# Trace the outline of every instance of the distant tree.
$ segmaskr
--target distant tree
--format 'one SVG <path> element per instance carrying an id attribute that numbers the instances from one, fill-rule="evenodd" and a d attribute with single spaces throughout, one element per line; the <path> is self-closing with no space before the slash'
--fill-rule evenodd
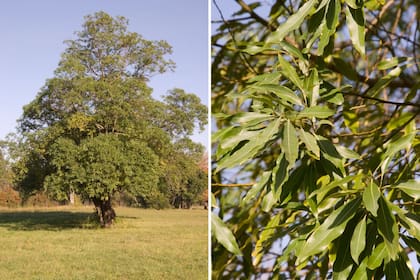
<path id="1" fill-rule="evenodd" d="M 18 189 L 28 193 L 36 189 L 43 188 L 56 199 L 66 199 L 72 191 L 94 202 L 103 227 L 111 225 L 116 215 L 112 207 L 112 198 L 116 191 L 124 191 L 133 195 L 147 197 L 154 193 L 158 193 L 158 182 L 163 173 L 161 162 L 171 157 L 170 152 L 173 148 L 175 140 L 189 137 L 197 124 L 201 129 L 206 123 L 206 108 L 194 94 L 188 94 L 180 89 L 173 89 L 161 102 L 151 97 L 152 89 L 146 84 L 153 75 L 173 70 L 175 63 L 165 58 L 173 51 L 166 41 L 148 41 L 138 34 L 127 30 L 128 21 L 123 17 L 114 18 L 102 11 L 86 17 L 81 31 L 76 33 L 77 39 L 66 41 L 67 47 L 62 56 L 53 78 L 49 79 L 33 101 L 24 107 L 23 115 L 19 122 L 20 141 L 15 168 L 18 174 L 16 182 Z M 188 118 L 179 111 L 188 113 Z"/>

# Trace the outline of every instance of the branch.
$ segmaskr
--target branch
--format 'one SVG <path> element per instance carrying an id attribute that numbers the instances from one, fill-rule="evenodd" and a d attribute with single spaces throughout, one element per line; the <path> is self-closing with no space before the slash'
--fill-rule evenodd
<path id="1" fill-rule="evenodd" d="M 241 0 L 236 0 L 236 1 L 243 9 L 249 13 L 252 18 L 253 18 L 258 22 L 262 24 L 267 27 L 270 31 L 272 31 L 276 30 L 277 26 L 274 25 L 258 15 L 254 11 L 251 7 Z"/>
<path id="2" fill-rule="evenodd" d="M 356 93 L 348 92 L 342 92 L 342 94 L 346 95 L 355 96 L 364 99 L 373 100 L 382 103 L 390 104 L 400 106 L 411 106 L 415 107 L 420 108 L 420 104 L 411 102 L 400 102 L 385 100 L 369 96 Z"/>
<path id="3" fill-rule="evenodd" d="M 250 187 L 254 185 L 256 183 L 245 183 L 229 184 L 213 183 L 210 185 L 213 187 Z"/>

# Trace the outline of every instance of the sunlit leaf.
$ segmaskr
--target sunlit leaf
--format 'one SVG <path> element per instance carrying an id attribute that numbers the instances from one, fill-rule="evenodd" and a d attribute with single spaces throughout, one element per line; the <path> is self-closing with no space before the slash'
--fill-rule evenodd
<path id="1" fill-rule="evenodd" d="M 263 257 L 267 244 L 266 244 L 275 234 L 277 230 L 276 228 L 279 224 L 281 216 L 282 215 L 275 215 L 274 217 L 270 219 L 270 220 L 266 226 L 262 231 L 259 238 L 256 243 L 255 248 L 252 254 L 254 258 L 253 263 L 254 265 L 258 265 Z"/>
<path id="2" fill-rule="evenodd" d="M 300 138 L 305 144 L 305 145 L 310 152 L 313 153 L 319 160 L 320 154 L 320 149 L 318 145 L 317 141 L 314 135 L 309 132 L 307 132 L 302 128 L 300 128 L 299 132 Z"/>
<path id="3" fill-rule="evenodd" d="M 232 232 L 231 231 L 220 218 L 216 214 L 212 213 L 211 214 L 211 226 L 212 236 L 214 236 L 218 242 L 224 246 L 228 251 L 236 255 L 242 255 L 242 253 Z"/>
<path id="4" fill-rule="evenodd" d="M 298 118 L 313 118 L 313 117 L 321 119 L 330 117 L 330 116 L 334 115 L 335 111 L 332 110 L 325 106 L 314 106 L 312 107 L 308 107 L 298 113 Z"/>
<path id="5" fill-rule="evenodd" d="M 380 244 L 376 246 L 371 255 L 369 256 L 367 264 L 367 267 L 372 270 L 375 269 L 381 265 L 383 261 L 388 255 L 388 253 L 385 243 L 380 243 Z"/>
<path id="6" fill-rule="evenodd" d="M 347 24 L 352 42 L 356 50 L 363 56 L 365 55 L 365 27 L 364 12 L 362 7 L 358 7 L 356 10 L 347 5 L 345 9 L 346 14 L 346 18 Z"/>
<path id="7" fill-rule="evenodd" d="M 356 210 L 359 208 L 361 200 L 358 198 L 352 200 L 339 208 L 333 211 L 327 218 L 310 236 L 307 240 L 297 259 L 303 261 L 308 257 L 319 253 L 323 251 L 327 248 L 329 244 L 343 233 L 347 223 L 356 213 Z"/>
<path id="8" fill-rule="evenodd" d="M 275 32 L 271 33 L 267 40 L 268 43 L 272 43 L 281 42 L 286 35 L 290 32 L 296 29 L 301 25 L 305 18 L 311 11 L 313 7 L 317 4 L 318 0 L 310 0 L 304 4 L 299 10 L 287 19 L 287 21 L 280 25 L 278 29 Z"/>
<path id="9" fill-rule="evenodd" d="M 399 189 L 415 199 L 415 200 L 419 200 L 420 198 L 420 181 L 412 180 L 410 180 L 399 184 L 395 186 L 394 187 Z"/>
<path id="10" fill-rule="evenodd" d="M 361 252 L 365 249 L 366 239 L 366 220 L 362 219 L 357 225 L 354 231 L 350 244 L 351 255 L 354 261 L 358 264 L 359 264 L 359 260 L 358 259 L 360 255 Z"/>
<path id="11" fill-rule="evenodd" d="M 378 200 L 381 195 L 377 185 L 373 182 L 370 182 L 366 188 L 363 193 L 363 201 L 366 208 L 372 215 L 376 217 L 377 215 L 377 211 L 379 207 Z"/>

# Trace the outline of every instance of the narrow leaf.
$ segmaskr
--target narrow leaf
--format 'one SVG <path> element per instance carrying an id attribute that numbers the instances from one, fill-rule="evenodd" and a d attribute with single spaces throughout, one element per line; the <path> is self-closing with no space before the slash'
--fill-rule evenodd
<path id="1" fill-rule="evenodd" d="M 251 89 L 264 92 L 271 92 L 273 93 L 282 100 L 286 102 L 288 102 L 294 105 L 298 105 L 303 106 L 302 100 L 290 89 L 281 85 L 275 84 L 258 84 L 250 86 Z"/>
<path id="2" fill-rule="evenodd" d="M 320 155 L 320 149 L 317 143 L 315 136 L 308 132 L 307 132 L 302 128 L 300 128 L 300 138 L 304 143 L 307 149 L 312 153 L 319 159 Z"/>
<path id="3" fill-rule="evenodd" d="M 301 25 L 305 18 L 311 11 L 312 9 L 318 1 L 319 0 L 310 0 L 304 4 L 298 11 L 288 18 L 286 22 L 280 25 L 278 29 L 269 36 L 267 40 L 268 43 L 274 43 L 281 42 L 286 35 L 290 32 L 296 29 Z"/>
<path id="4" fill-rule="evenodd" d="M 360 205 L 360 199 L 358 198 L 347 203 L 331 213 L 325 220 L 323 224 L 317 228 L 315 230 L 310 236 L 307 240 L 299 255 L 298 256 L 298 260 L 303 261 L 308 257 L 319 253 L 326 250 L 330 243 L 338 237 L 344 232 L 347 222 L 355 215 L 357 210 Z"/>
<path id="5" fill-rule="evenodd" d="M 419 200 L 420 198 L 420 181 L 412 180 L 410 180 L 408 181 L 395 186 L 394 187 L 399 189 L 401 190 L 410 196 L 414 198 L 414 200 Z"/>
<path id="6" fill-rule="evenodd" d="M 232 232 L 231 231 L 225 224 L 216 214 L 212 213 L 211 214 L 211 226 L 212 234 L 220 244 L 224 246 L 228 251 L 236 255 L 242 255 L 242 253 L 240 249 Z"/>
<path id="7" fill-rule="evenodd" d="M 298 118 L 313 118 L 313 117 L 322 119 L 327 118 L 333 115 L 334 115 L 335 111 L 332 110 L 325 106 L 314 106 L 312 107 L 308 107 L 298 113 Z"/>
<path id="8" fill-rule="evenodd" d="M 289 166 L 294 166 L 295 162 L 298 157 L 299 148 L 298 147 L 298 140 L 296 134 L 296 130 L 292 123 L 288 120 L 287 120 L 284 125 L 283 132 L 283 138 L 281 144 L 282 149 L 289 164 Z"/>
<path id="9" fill-rule="evenodd" d="M 394 261 L 398 256 L 399 246 L 398 237 L 399 239 L 398 231 L 398 227 L 394 216 L 387 206 L 387 204 L 384 198 L 380 196 L 379 200 L 379 206 L 377 218 L 377 222 L 378 230 L 380 234 L 384 239 L 385 244 L 389 254 Z"/>
<path id="10" fill-rule="evenodd" d="M 259 182 L 252 186 L 250 190 L 248 191 L 246 195 L 242 201 L 243 204 L 247 204 L 249 202 L 253 199 L 257 197 L 258 195 L 267 184 L 270 178 L 271 174 L 272 173 L 267 171 L 265 172 L 264 172 L 259 181 Z"/>
<path id="11" fill-rule="evenodd" d="M 363 201 L 366 208 L 372 215 L 376 217 L 377 215 L 377 211 L 379 206 L 378 204 L 378 200 L 381 195 L 377 185 L 372 181 L 363 192 Z"/>
<path id="12" fill-rule="evenodd" d="M 262 231 L 259 239 L 257 240 L 254 251 L 253 250 L 252 256 L 254 257 L 253 264 L 256 266 L 260 264 L 262 258 L 263 258 L 265 251 L 266 248 L 267 250 L 267 242 L 269 242 L 271 238 L 275 235 L 276 231 L 276 227 L 278 226 L 280 221 L 281 215 L 277 214 L 269 221 L 266 227 Z"/>
<path id="13" fill-rule="evenodd" d="M 406 61 L 410 58 L 406 57 L 392 57 L 392 58 L 384 60 L 378 63 L 377 69 L 380 70 L 384 70 L 389 69 L 396 66 L 401 63 Z"/>
<path id="14" fill-rule="evenodd" d="M 294 67 L 287 61 L 281 56 L 279 54 L 278 59 L 278 63 L 281 68 L 281 72 L 296 86 L 303 92 L 304 92 L 304 88 L 302 80 L 299 77 Z"/>
<path id="15" fill-rule="evenodd" d="M 373 270 L 380 266 L 385 258 L 387 257 L 388 253 L 386 248 L 385 243 L 380 243 L 373 251 L 371 255 L 370 255 L 367 263 L 367 267 L 372 270 Z"/>
<path id="16" fill-rule="evenodd" d="M 253 158 L 279 130 L 279 126 L 281 122 L 280 118 L 276 119 L 278 120 L 272 122 L 264 129 L 260 131 L 258 135 L 250 140 L 238 150 L 231 155 L 227 156 L 220 160 L 216 170 L 216 172 L 224 168 L 230 168 L 235 166 L 240 165 Z"/>
<path id="17" fill-rule="evenodd" d="M 364 12 L 362 7 L 356 9 L 346 6 L 345 13 L 346 11 L 346 18 L 347 24 L 352 42 L 356 50 L 363 56 L 365 55 L 365 27 Z"/>
<path id="18" fill-rule="evenodd" d="M 355 229 L 351 240 L 350 247 L 351 255 L 354 261 L 358 264 L 359 264 L 359 260 L 358 259 L 360 255 L 360 253 L 364 250 L 366 243 L 366 220 L 363 218 L 357 225 Z"/>

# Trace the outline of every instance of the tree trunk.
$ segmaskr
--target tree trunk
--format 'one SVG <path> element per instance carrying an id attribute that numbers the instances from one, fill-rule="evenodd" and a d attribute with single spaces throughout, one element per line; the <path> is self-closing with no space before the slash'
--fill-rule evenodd
<path id="1" fill-rule="evenodd" d="M 98 216 L 99 216 L 100 223 L 102 227 L 110 227 L 113 223 L 116 216 L 116 214 L 113 208 L 112 209 L 111 199 L 106 200 L 102 200 L 97 198 L 93 198 L 92 200 L 96 208 Z"/>

